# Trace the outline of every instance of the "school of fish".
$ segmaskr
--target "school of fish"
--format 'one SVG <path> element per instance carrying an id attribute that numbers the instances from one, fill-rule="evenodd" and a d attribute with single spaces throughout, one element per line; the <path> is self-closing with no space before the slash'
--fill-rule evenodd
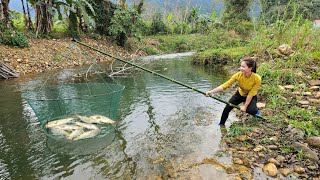
<path id="1" fill-rule="evenodd" d="M 50 121 L 49 120 L 45 126 L 45 127 L 50 130 L 50 132 L 54 135 L 59 136 L 63 136 L 65 139 L 77 141 L 78 140 L 90 138 L 94 137 L 100 133 L 100 129 L 99 128 L 96 124 L 113 124 L 116 122 L 109 118 L 101 115 L 83 116 L 79 115 L 75 115 L 73 116 L 68 118 Z"/>

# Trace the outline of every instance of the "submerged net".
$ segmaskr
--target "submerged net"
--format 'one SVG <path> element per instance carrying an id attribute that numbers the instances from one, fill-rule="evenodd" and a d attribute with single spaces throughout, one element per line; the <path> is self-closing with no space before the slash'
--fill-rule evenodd
<path id="1" fill-rule="evenodd" d="M 124 86 L 119 84 L 107 75 L 108 74 L 104 67 L 96 63 L 97 58 L 93 58 L 86 54 L 73 44 L 64 52 L 59 55 L 57 66 L 67 60 L 72 56 L 77 55 L 82 59 L 86 57 L 85 61 L 93 61 L 92 63 L 75 69 L 69 69 L 57 70 L 45 75 L 33 83 L 31 88 L 27 89 L 23 94 L 24 98 L 32 108 L 41 126 L 46 134 L 49 138 L 47 142 L 50 149 L 60 152 L 75 154 L 82 154 L 91 153 L 106 145 L 111 142 L 115 136 L 114 131 L 114 127 L 117 122 L 117 112 L 122 93 Z"/>

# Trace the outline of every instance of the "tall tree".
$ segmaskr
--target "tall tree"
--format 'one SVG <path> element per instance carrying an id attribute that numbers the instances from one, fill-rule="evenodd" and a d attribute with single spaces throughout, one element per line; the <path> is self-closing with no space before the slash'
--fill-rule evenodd
<path id="1" fill-rule="evenodd" d="M 0 23 L 7 27 L 8 27 L 12 26 L 9 24 L 11 24 L 9 18 L 9 1 L 11 0 L 0 0 Z"/>
<path id="2" fill-rule="evenodd" d="M 24 4 L 24 0 L 21 0 L 23 11 L 25 23 L 25 27 L 28 29 L 32 29 L 32 23 L 30 18 L 29 20 L 30 15 L 29 13 L 29 16 L 27 16 Z M 28 5 L 28 2 L 27 3 Z"/>
<path id="3" fill-rule="evenodd" d="M 110 25 L 112 16 L 113 16 L 115 10 L 118 8 L 120 8 L 116 5 L 109 1 L 102 1 L 101 3 L 101 0 L 88 0 L 90 4 L 92 4 L 94 10 L 96 15 L 95 17 L 96 29 L 97 32 L 102 35 L 107 35 L 109 34 L 109 30 L 108 29 Z"/>
<path id="4" fill-rule="evenodd" d="M 52 8 L 53 0 L 32 0 L 34 8 L 35 6 L 36 17 L 36 21 L 35 25 L 36 35 L 41 34 L 49 34 L 51 31 L 53 23 L 53 16 L 52 14 L 53 10 Z"/>
<path id="5" fill-rule="evenodd" d="M 251 27 L 246 27 L 245 26 L 251 24 L 247 22 L 250 22 L 251 18 L 249 14 L 249 8 L 252 1 L 253 0 L 224 0 L 225 4 L 225 9 L 221 19 L 224 24 L 230 29 L 232 29 L 242 33 L 248 32 L 247 30 L 249 29 L 246 29 Z"/>
<path id="6" fill-rule="evenodd" d="M 28 23 L 29 27 L 27 28 L 32 29 L 33 29 L 33 24 L 31 19 L 30 12 L 29 4 L 30 3 L 26 2 L 28 16 L 28 20 L 29 22 Z"/>

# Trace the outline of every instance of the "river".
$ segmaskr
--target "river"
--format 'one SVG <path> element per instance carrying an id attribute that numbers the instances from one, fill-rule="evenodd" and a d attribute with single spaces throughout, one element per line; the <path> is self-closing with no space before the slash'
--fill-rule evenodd
<path id="1" fill-rule="evenodd" d="M 219 164 L 231 164 L 229 155 L 222 153 L 224 148 L 220 140 L 223 134 L 218 125 L 224 104 L 213 99 L 147 72 L 135 71 L 130 76 L 114 77 L 113 82 L 125 86 L 114 118 L 118 123 L 106 138 L 97 139 L 92 138 L 76 145 L 77 151 L 72 153 L 67 151 L 60 152 L 64 145 L 51 140 L 47 137 L 34 112 L 22 95 L 25 88 L 37 84 L 46 83 L 42 77 L 47 74 L 29 75 L 16 79 L 0 81 L 0 152 L 0 179 L 113 179 L 167 179 L 171 177 L 178 179 L 209 179 L 213 177 L 226 178 L 232 176 L 221 169 Z M 144 67 L 187 84 L 200 90 L 206 91 L 222 83 L 228 78 L 220 68 L 214 69 L 201 67 L 192 65 L 187 57 L 179 57 L 174 59 L 155 59 L 146 63 Z M 227 100 L 230 96 L 230 92 L 219 94 L 220 98 Z M 226 124 L 227 128 L 232 121 L 236 119 L 233 112 Z M 218 162 L 217 165 L 201 163 L 207 159 Z M 66 69 L 59 72 L 74 72 Z"/>

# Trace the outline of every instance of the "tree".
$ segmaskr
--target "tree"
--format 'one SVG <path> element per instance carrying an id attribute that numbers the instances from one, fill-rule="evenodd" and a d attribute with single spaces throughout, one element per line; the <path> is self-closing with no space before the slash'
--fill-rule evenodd
<path id="1" fill-rule="evenodd" d="M 0 0 L 0 24 L 2 24 L 6 27 L 10 27 L 11 25 L 9 17 L 9 1 L 11 0 Z"/>
<path id="2" fill-rule="evenodd" d="M 28 29 L 32 29 L 32 22 L 30 17 L 29 8 L 27 4 L 27 6 L 28 16 L 27 16 L 24 4 L 24 0 L 21 0 L 22 5 L 23 9 L 24 19 L 26 28 Z M 26 3 L 28 4 L 28 2 Z"/>
<path id="3" fill-rule="evenodd" d="M 223 14 L 221 19 L 225 26 L 238 32 L 242 34 L 243 33 L 248 33 L 250 28 L 251 28 L 250 24 L 251 18 L 248 11 L 252 0 L 224 0 L 225 4 L 225 10 Z"/>
<path id="4" fill-rule="evenodd" d="M 109 31 L 108 29 L 110 25 L 111 19 L 117 7 L 118 6 L 109 1 L 102 1 L 101 3 L 101 0 L 88 0 L 91 5 L 92 5 L 96 15 L 94 18 L 95 20 L 96 30 L 99 34 L 104 35 L 109 35 Z"/>
<path id="5" fill-rule="evenodd" d="M 35 25 L 36 37 L 39 33 L 42 34 L 48 34 L 52 31 L 51 30 L 53 22 L 52 16 L 53 18 L 53 8 L 52 3 L 53 5 L 53 0 L 28 0 L 33 6 L 35 10 L 36 14 Z"/>
<path id="6" fill-rule="evenodd" d="M 111 20 L 109 30 L 110 35 L 115 39 L 120 46 L 124 47 L 125 44 L 129 36 L 130 37 L 135 37 L 140 38 L 141 33 L 141 27 L 143 27 L 143 22 L 141 17 L 136 10 L 124 9 L 117 9 L 114 13 L 114 15 Z"/>

